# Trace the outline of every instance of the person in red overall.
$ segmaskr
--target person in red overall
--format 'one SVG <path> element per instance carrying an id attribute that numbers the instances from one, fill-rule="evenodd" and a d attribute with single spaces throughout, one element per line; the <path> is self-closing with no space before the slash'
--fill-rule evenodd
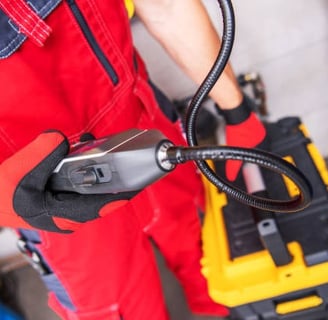
<path id="1" fill-rule="evenodd" d="M 133 46 L 128 17 L 124 1 L 114 0 L 0 0 L 0 225 L 19 229 L 21 248 L 32 257 L 49 289 L 49 304 L 62 319 L 79 320 L 165 320 L 169 318 L 164 301 L 157 268 L 151 245 L 150 238 L 164 255 L 167 264 L 181 282 L 190 308 L 194 314 L 225 316 L 229 310 L 210 299 L 200 265 L 201 253 L 201 228 L 197 213 L 203 206 L 203 190 L 200 178 L 193 163 L 183 164 L 167 176 L 138 193 L 124 193 L 116 195 L 80 195 L 72 193 L 54 193 L 47 189 L 47 181 L 57 164 L 69 151 L 69 146 L 80 141 L 87 133 L 99 138 L 132 128 L 149 129 L 156 128 L 177 145 L 186 145 L 179 120 L 166 117 L 168 113 L 174 114 L 174 110 L 163 110 L 159 107 L 142 61 Z M 201 82 L 218 52 L 220 41 L 200 0 L 169 1 L 159 0 L 134 0 L 135 10 L 150 31 L 168 51 L 182 68 L 197 82 Z M 211 95 L 223 109 L 241 110 L 245 108 L 242 96 L 229 65 Z M 234 128 L 247 133 L 252 112 L 246 112 L 247 116 Z M 258 144 L 264 137 L 261 131 L 252 144 Z"/>

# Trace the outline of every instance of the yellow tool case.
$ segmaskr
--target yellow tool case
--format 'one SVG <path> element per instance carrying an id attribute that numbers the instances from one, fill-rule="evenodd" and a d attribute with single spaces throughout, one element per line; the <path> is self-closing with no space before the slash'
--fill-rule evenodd
<path id="1" fill-rule="evenodd" d="M 204 256 L 202 260 L 203 273 L 207 279 L 211 297 L 217 302 L 230 307 L 232 320 L 321 320 L 328 319 L 328 195 L 327 191 L 328 173 L 324 160 L 312 142 L 302 122 L 296 117 L 287 117 L 273 123 L 266 124 L 271 151 L 294 163 L 307 177 L 313 188 L 313 202 L 305 210 L 295 213 L 274 213 L 258 221 L 256 210 L 239 203 L 220 192 L 211 184 L 204 181 L 207 192 L 207 206 L 203 229 Z M 267 195 L 274 200 L 292 196 L 298 191 L 290 181 L 278 175 L 262 170 L 262 175 Z M 246 189 L 243 175 L 240 173 L 235 183 L 242 189 Z M 224 164 L 220 162 L 214 165 L 220 177 L 224 175 Z"/>

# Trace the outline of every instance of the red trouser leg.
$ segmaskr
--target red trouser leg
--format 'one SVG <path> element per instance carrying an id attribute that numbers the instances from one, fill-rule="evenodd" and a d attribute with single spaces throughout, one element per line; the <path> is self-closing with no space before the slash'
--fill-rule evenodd
<path id="1" fill-rule="evenodd" d="M 40 248 L 45 259 L 50 262 L 62 285 L 68 294 L 76 310 L 71 310 L 63 307 L 55 296 L 51 294 L 50 303 L 62 319 L 79 320 L 91 320 L 102 319 L 121 320 L 142 320 L 146 319 L 163 320 L 168 320 L 154 257 L 149 241 L 143 233 L 133 212 L 128 206 L 123 210 L 119 210 L 112 215 L 84 226 L 78 231 L 69 235 L 60 235 L 52 233 L 41 233 L 43 243 Z"/>

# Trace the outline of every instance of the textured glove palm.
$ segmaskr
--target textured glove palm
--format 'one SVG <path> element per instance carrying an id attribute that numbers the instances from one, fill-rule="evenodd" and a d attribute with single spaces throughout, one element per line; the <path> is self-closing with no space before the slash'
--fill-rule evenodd
<path id="1" fill-rule="evenodd" d="M 5 161 L 0 165 L 0 225 L 13 227 L 34 228 L 57 232 L 70 232 L 77 229 L 83 223 L 96 219 L 109 213 L 119 206 L 124 204 L 126 200 L 131 198 L 136 193 L 128 193 L 100 195 L 82 195 L 75 193 L 54 193 L 47 189 L 47 182 L 55 167 L 67 154 L 69 149 L 69 145 L 67 140 L 60 132 L 47 132 L 38 136 L 34 141 Z"/>

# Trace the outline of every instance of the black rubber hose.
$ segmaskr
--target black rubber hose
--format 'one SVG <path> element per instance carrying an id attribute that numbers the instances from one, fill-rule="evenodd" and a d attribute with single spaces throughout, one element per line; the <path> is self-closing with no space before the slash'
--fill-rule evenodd
<path id="1" fill-rule="evenodd" d="M 312 190 L 307 180 L 301 171 L 291 164 L 277 156 L 273 154 L 254 149 L 247 149 L 235 147 L 209 146 L 199 147 L 170 147 L 167 151 L 167 160 L 174 164 L 183 163 L 192 160 L 210 160 L 221 161 L 230 159 L 237 160 L 241 160 L 245 162 L 252 163 L 268 169 L 277 173 L 285 175 L 293 181 L 300 191 L 298 196 L 289 200 L 279 200 L 267 199 L 252 195 L 252 197 L 244 191 L 233 186 L 226 181 L 219 178 L 215 173 L 206 177 L 222 191 L 231 196 L 235 199 L 247 205 L 261 209 L 270 211 L 290 213 L 304 209 L 310 203 L 312 195 Z"/>
<path id="2" fill-rule="evenodd" d="M 181 154 L 189 154 L 195 157 L 196 163 L 199 168 L 206 178 L 221 190 L 233 198 L 247 205 L 270 211 L 283 212 L 294 212 L 305 208 L 310 203 L 312 196 L 311 188 L 307 180 L 299 170 L 285 161 L 277 157 L 267 153 L 248 149 L 219 147 L 215 154 L 208 155 L 208 149 L 202 150 L 198 148 L 196 152 L 193 147 L 192 149 L 181 151 Z M 214 157 L 218 160 L 229 159 L 237 159 L 243 161 L 256 163 L 261 166 L 266 167 L 279 173 L 288 175 L 296 184 L 300 190 L 300 194 L 297 198 L 287 201 L 281 201 L 259 198 L 253 195 L 250 195 L 228 183 L 219 177 L 215 173 L 203 159 L 213 159 Z M 186 133 L 189 146 L 194 147 L 198 145 L 196 134 L 196 121 L 199 110 L 210 91 L 212 89 L 228 62 L 234 41 L 235 27 L 234 11 L 230 0 L 218 0 L 221 10 L 223 18 L 223 31 L 221 47 L 215 63 L 191 100 L 186 117 Z"/>
<path id="3" fill-rule="evenodd" d="M 235 30 L 235 24 L 234 13 L 231 1 L 227 0 L 218 0 L 220 5 L 223 18 L 223 31 L 221 47 L 216 60 L 210 71 L 196 92 L 191 101 L 186 114 L 186 125 L 187 141 L 190 146 L 198 145 L 197 140 L 195 127 L 196 125 L 196 121 L 199 110 L 203 102 L 207 97 L 209 93 L 219 78 L 228 62 L 231 52 L 233 46 Z"/>

